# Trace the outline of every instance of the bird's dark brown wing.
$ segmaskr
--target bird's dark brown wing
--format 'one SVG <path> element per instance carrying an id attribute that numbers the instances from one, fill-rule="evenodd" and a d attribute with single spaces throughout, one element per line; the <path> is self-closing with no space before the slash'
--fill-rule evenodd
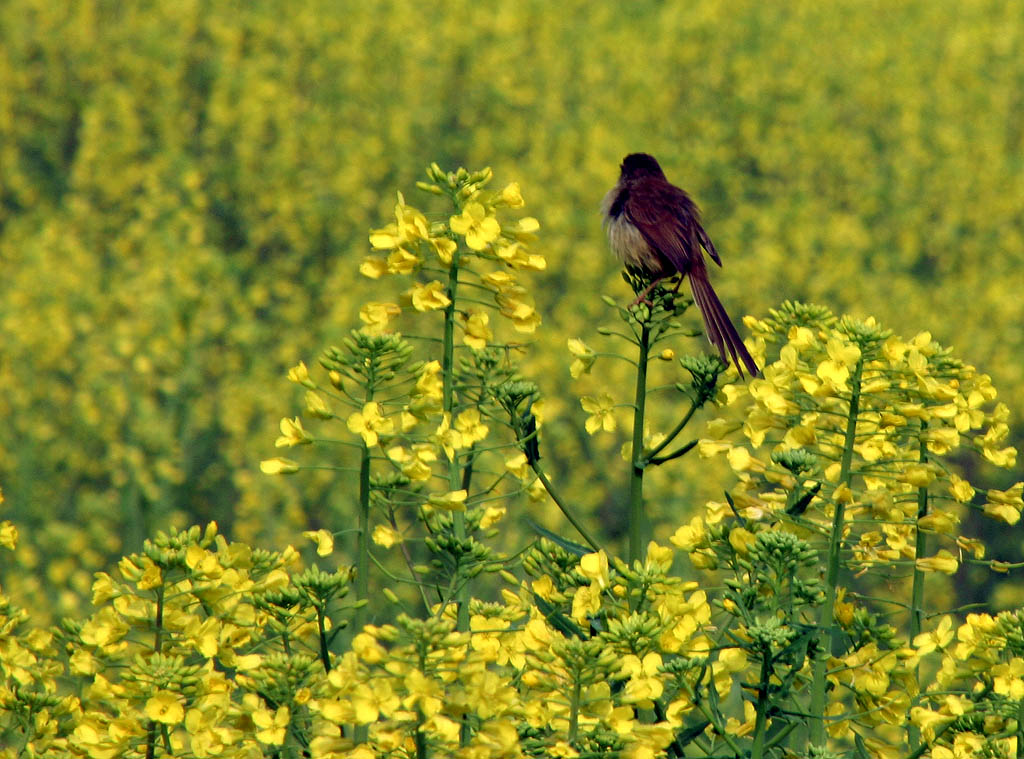
<path id="1" fill-rule="evenodd" d="M 678 271 L 687 274 L 693 266 L 702 264 L 700 247 L 704 247 L 715 262 L 721 265 L 717 252 L 700 223 L 699 211 L 686 192 L 665 181 L 655 178 L 648 178 L 634 184 L 630 189 L 624 210 L 628 220 L 639 230 L 649 245 L 664 256 Z"/>

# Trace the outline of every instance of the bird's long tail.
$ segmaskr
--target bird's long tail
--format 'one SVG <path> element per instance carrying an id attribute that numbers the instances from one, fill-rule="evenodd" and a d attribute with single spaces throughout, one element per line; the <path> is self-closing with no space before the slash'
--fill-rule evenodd
<path id="1" fill-rule="evenodd" d="M 742 378 L 744 365 L 753 378 L 759 375 L 759 369 L 744 345 L 722 304 L 719 300 L 703 268 L 695 268 L 689 272 L 688 276 L 694 300 L 701 312 L 709 340 L 717 348 L 723 362 L 728 362 L 727 351 Z"/>

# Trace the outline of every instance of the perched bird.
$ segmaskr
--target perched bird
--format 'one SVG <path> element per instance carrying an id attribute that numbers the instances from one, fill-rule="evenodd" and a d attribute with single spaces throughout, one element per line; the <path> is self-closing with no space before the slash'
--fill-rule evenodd
<path id="1" fill-rule="evenodd" d="M 653 281 L 636 302 L 641 302 L 657 283 L 678 273 L 689 279 L 693 298 L 701 312 L 709 340 L 716 347 L 723 362 L 728 362 L 726 350 L 743 377 L 743 365 L 753 377 L 759 371 L 713 289 L 708 277 L 702 249 L 721 267 L 721 259 L 700 222 L 699 210 L 687 193 L 669 182 L 655 158 L 647 154 L 635 153 L 626 156 L 622 163 L 618 183 L 606 194 L 602 203 L 602 215 L 612 251 L 628 270 L 644 274 Z"/>

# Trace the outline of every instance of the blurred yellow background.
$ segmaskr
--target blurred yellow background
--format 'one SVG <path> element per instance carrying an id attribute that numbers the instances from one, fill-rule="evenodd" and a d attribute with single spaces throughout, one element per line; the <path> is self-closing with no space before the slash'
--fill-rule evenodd
<path id="1" fill-rule="evenodd" d="M 357 276 L 370 228 L 388 221 L 399 188 L 417 205 L 430 206 L 413 188 L 425 165 L 494 167 L 497 185 L 518 180 L 530 214 L 539 217 L 548 270 L 531 278 L 543 324 L 525 365 L 550 399 L 545 451 L 561 481 L 586 483 L 579 491 L 600 522 L 614 532 L 623 479 L 605 464 L 626 437 L 586 437 L 576 396 L 601 384 L 570 381 L 566 339 L 578 336 L 600 345 L 593 329 L 609 317 L 597 294 L 630 299 L 605 243 L 596 209 L 626 152 L 649 151 L 698 202 L 725 266 L 711 276 L 734 321 L 794 298 L 877 319 L 906 336 L 924 330 L 993 377 L 1019 428 L 1024 402 L 1024 22 L 1019 5 L 996 0 L 648 2 L 371 2 L 7 0 L 0 7 L 0 480 L 6 500 L 0 509 L 28 535 L 4 588 L 23 595 L 44 589 L 55 614 L 74 610 L 98 569 L 160 527 L 215 519 L 236 539 L 281 547 L 301 530 L 345 523 L 350 489 L 340 474 L 267 479 L 257 464 L 271 452 L 279 418 L 297 412 L 299 392 L 283 375 L 356 327 L 358 306 L 381 285 Z M 663 516 L 679 521 L 723 482 L 701 482 L 702 462 L 688 462 L 683 475 L 657 475 L 647 493 Z M 708 352 L 702 338 L 682 348 Z"/>

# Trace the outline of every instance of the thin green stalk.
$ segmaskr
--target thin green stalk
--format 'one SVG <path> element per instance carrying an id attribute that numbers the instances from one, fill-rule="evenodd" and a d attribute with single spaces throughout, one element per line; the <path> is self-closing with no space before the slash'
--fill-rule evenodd
<path id="1" fill-rule="evenodd" d="M 915 561 L 910 608 L 910 639 L 912 640 L 921 633 L 923 624 L 923 606 L 925 575 L 917 566 Z M 927 534 L 918 526 L 916 530 L 915 553 L 915 559 L 919 559 L 927 554 Z M 928 514 L 928 487 L 919 487 L 917 496 L 918 504 L 918 521 Z M 921 420 L 921 436 L 919 446 L 919 461 L 924 464 L 927 460 L 927 448 L 924 436 L 927 425 L 927 421 Z M 911 723 L 908 732 L 908 744 L 911 749 L 915 749 L 920 743 L 920 729 Z M 914 700 L 915 705 L 919 703 L 921 697 L 917 696 Z"/>
<path id="2" fill-rule="evenodd" d="M 650 345 L 650 330 L 648 325 L 644 324 L 640 334 L 634 407 L 629 500 L 629 551 L 628 555 L 630 564 L 642 558 L 644 537 L 646 529 L 643 505 L 643 478 L 644 472 L 643 449 L 643 439 L 648 361 Z"/>
<path id="3" fill-rule="evenodd" d="M 443 408 L 451 424 L 454 424 L 455 395 L 454 390 L 454 345 L 456 310 L 460 256 L 457 249 L 453 254 L 449 270 L 447 295 L 449 302 L 444 312 L 444 331 L 442 348 Z M 460 556 L 452 579 L 455 584 L 456 614 L 456 629 L 462 632 L 469 631 L 469 586 L 460 575 L 462 571 Z M 462 488 L 462 478 L 457 455 L 453 454 L 448 467 L 448 483 L 451 492 Z M 464 512 L 456 511 L 453 515 L 453 531 L 457 542 L 463 544 L 467 536 Z M 470 740 L 470 729 L 468 721 L 464 719 L 460 728 L 460 742 L 464 747 Z M 418 729 L 416 742 L 417 758 L 427 757 L 425 743 L 421 745 L 422 731 Z"/>
<path id="4" fill-rule="evenodd" d="M 320 656 L 325 672 L 329 673 L 331 668 L 325 621 L 325 608 L 317 606 L 317 616 Z"/>
<path id="5" fill-rule="evenodd" d="M 1021 701 L 1018 708 L 1018 713 L 1016 735 L 1016 753 L 1017 759 L 1024 759 L 1024 701 Z"/>
<path id="6" fill-rule="evenodd" d="M 591 537 L 582 524 L 578 521 L 558 494 L 538 462 L 532 461 L 531 467 L 543 486 L 559 508 L 563 514 L 576 529 L 587 543 L 595 552 L 602 549 L 595 539 Z"/>
<path id="7" fill-rule="evenodd" d="M 369 523 L 370 501 L 370 451 L 364 442 L 361 452 L 359 479 L 359 502 L 357 555 L 355 583 L 356 600 L 364 603 L 357 606 L 354 614 L 353 625 L 356 633 L 360 632 L 367 622 L 369 590 L 369 544 L 370 538 Z"/>
<path id="8" fill-rule="evenodd" d="M 426 737 L 423 728 L 424 719 L 421 711 L 417 708 L 417 724 L 414 736 L 416 756 L 417 759 L 426 759 L 429 755 L 426 742 Z"/>
<path id="9" fill-rule="evenodd" d="M 844 526 L 845 502 L 837 500 L 829 543 L 826 582 L 826 600 L 822 607 L 819 622 L 821 650 L 814 664 L 814 676 L 809 710 L 811 717 L 809 735 L 811 744 L 825 746 L 827 739 L 824 717 L 826 702 L 826 677 L 827 659 L 831 652 L 833 640 L 833 623 L 840 567 L 840 551 Z M 851 379 L 851 396 L 840 471 L 839 485 L 848 487 L 852 478 L 852 461 L 859 411 L 863 361 L 861 356 Z"/>
<path id="10" fill-rule="evenodd" d="M 364 442 L 361 453 L 359 488 L 359 517 L 358 542 L 355 587 L 357 602 L 353 617 L 353 626 L 356 633 L 360 632 L 367 623 L 368 605 L 369 552 L 370 470 L 370 451 Z M 353 740 L 358 745 L 366 742 L 368 738 L 368 725 L 358 724 L 354 727 Z"/>
<path id="11" fill-rule="evenodd" d="M 921 633 L 923 620 L 924 572 L 914 567 L 911 603 L 910 630 L 911 638 Z M 918 505 L 917 520 L 923 519 L 928 513 L 928 487 L 918 487 L 917 499 Z M 918 527 L 916 531 L 915 559 L 919 559 L 927 554 L 926 533 Z M 928 424 L 922 420 L 921 430 L 920 453 L 919 459 L 921 463 L 927 462 L 927 449 L 923 434 Z"/>
<path id="12" fill-rule="evenodd" d="M 579 710 L 581 694 L 581 685 L 578 676 L 574 683 L 570 707 L 569 728 L 568 726 L 567 741 L 570 746 L 574 745 L 578 734 L 578 728 Z"/>
<path id="13" fill-rule="evenodd" d="M 762 759 L 765 749 L 765 743 L 767 732 L 767 712 L 769 704 L 769 696 L 768 692 L 770 683 L 771 669 L 770 651 L 764 651 L 757 694 L 756 713 L 753 741 L 750 755 L 751 759 Z"/>
<path id="14" fill-rule="evenodd" d="M 444 312 L 444 329 L 442 351 L 443 396 L 443 410 L 449 416 L 450 422 L 454 424 L 453 414 L 455 398 L 454 389 L 454 340 L 460 256 L 458 250 L 453 255 L 449 270 L 449 278 L 447 292 L 449 303 Z M 458 581 L 455 590 L 457 606 L 457 630 L 468 631 L 469 627 L 468 603 L 469 599 L 469 589 L 466 583 Z M 460 489 L 461 475 L 457 459 L 454 455 L 448 467 L 449 490 L 454 491 Z M 455 537 L 459 542 L 464 541 L 467 535 L 464 512 L 456 511 L 453 515 L 453 526 Z"/>
<path id="15" fill-rule="evenodd" d="M 154 653 L 160 653 L 162 648 L 164 600 L 165 586 L 161 584 L 156 591 L 156 613 L 154 623 Z M 157 723 L 154 721 L 150 721 L 147 728 L 147 736 L 146 759 L 153 759 L 155 752 L 157 736 Z"/>
<path id="16" fill-rule="evenodd" d="M 672 431 L 647 455 L 646 461 L 650 463 L 654 462 L 659 453 L 666 448 L 685 427 L 693 416 L 697 408 L 697 404 L 691 403 L 690 407 L 685 415 Z"/>

